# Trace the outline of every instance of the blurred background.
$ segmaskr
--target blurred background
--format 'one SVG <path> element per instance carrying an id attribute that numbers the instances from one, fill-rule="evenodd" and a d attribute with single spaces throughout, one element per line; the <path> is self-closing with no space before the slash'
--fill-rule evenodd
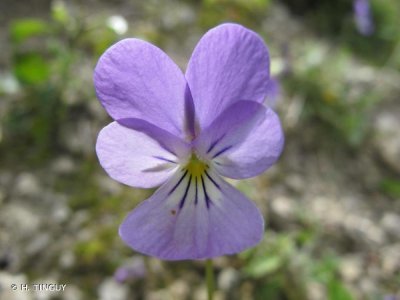
<path id="1" fill-rule="evenodd" d="M 238 22 L 258 32 L 265 40 L 271 51 L 273 81 L 266 101 L 279 113 L 286 133 L 285 149 L 279 163 L 258 178 L 233 183 L 259 206 L 266 219 L 265 237 L 257 247 L 233 256 L 215 259 L 216 299 L 340 300 L 363 299 L 400 300 L 400 0 L 208 0 L 188 1 L 90 0 L 86 1 L 0 0 L 0 300 L 60 299 L 65 300 L 95 299 L 110 300 L 206 299 L 203 261 L 166 262 L 142 256 L 124 245 L 117 234 L 118 227 L 125 215 L 153 192 L 130 188 L 111 180 L 99 166 L 94 149 L 96 137 L 101 128 L 111 121 L 95 97 L 92 79 L 93 69 L 100 55 L 112 44 L 126 37 L 138 37 L 154 43 L 170 55 L 184 70 L 193 48 L 201 36 L 212 27 L 226 21 Z M 12 291 L 11 284 L 51 283 L 66 284 L 64 292 Z"/>

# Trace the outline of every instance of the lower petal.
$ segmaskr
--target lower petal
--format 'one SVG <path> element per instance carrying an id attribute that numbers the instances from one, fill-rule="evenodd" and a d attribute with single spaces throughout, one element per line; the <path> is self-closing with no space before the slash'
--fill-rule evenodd
<path id="1" fill-rule="evenodd" d="M 255 245 L 262 239 L 264 224 L 262 216 L 256 206 L 242 194 L 208 168 L 202 176 L 193 176 L 186 169 L 181 169 L 168 181 L 156 191 L 154 195 L 145 201 L 129 214 L 120 227 L 120 235 L 125 242 L 135 250 L 145 254 L 168 260 L 203 259 L 224 255 L 237 253 Z"/>

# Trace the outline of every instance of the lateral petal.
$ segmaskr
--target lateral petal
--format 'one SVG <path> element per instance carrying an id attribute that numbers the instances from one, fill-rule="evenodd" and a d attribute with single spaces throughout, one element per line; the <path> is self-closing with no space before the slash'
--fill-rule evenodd
<path id="1" fill-rule="evenodd" d="M 98 136 L 96 147 L 97 155 L 101 165 L 112 178 L 120 182 L 133 187 L 147 188 L 159 186 L 172 176 L 174 172 L 178 167 L 180 158 L 175 153 L 178 149 L 181 156 L 189 147 L 185 148 L 185 144 L 171 134 L 160 135 L 158 132 L 162 130 L 153 125 L 149 125 L 145 123 L 141 124 L 141 128 L 132 129 L 122 125 L 117 122 L 112 122 L 101 130 Z M 172 148 L 173 145 L 178 146 L 178 148 Z M 169 144 L 170 148 L 164 146 Z M 176 143 L 171 142 L 175 139 Z"/>
<path id="2" fill-rule="evenodd" d="M 279 118 L 273 110 L 253 101 L 239 101 L 231 106 L 218 116 L 212 124 L 202 132 L 198 138 L 194 141 L 194 146 L 198 155 L 205 160 L 211 160 L 216 170 L 222 175 L 230 178 L 239 179 L 253 177 L 263 172 L 275 163 L 279 157 L 283 149 L 284 141 L 284 135 Z"/>

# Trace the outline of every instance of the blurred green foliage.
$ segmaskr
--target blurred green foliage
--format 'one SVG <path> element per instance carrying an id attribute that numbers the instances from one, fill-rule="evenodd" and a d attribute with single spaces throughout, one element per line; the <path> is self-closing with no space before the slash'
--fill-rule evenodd
<path id="1" fill-rule="evenodd" d="M 40 19 L 22 19 L 15 22 L 11 24 L 10 33 L 10 37 L 13 43 L 18 44 L 31 37 L 41 35 L 48 33 L 48 29 L 46 22 Z"/>
<path id="2" fill-rule="evenodd" d="M 50 20 L 28 18 L 16 20 L 11 23 L 9 29 L 10 39 L 12 44 L 13 74 L 25 92 L 21 100 L 12 106 L 10 110 L 4 118 L 4 141 L 15 150 L 8 155 L 20 155 L 25 149 L 27 144 L 31 145 L 29 153 L 25 153 L 27 160 L 36 163 L 43 161 L 61 148 L 61 138 L 60 129 L 65 122 L 73 117 L 72 112 L 79 108 L 80 103 L 68 105 L 70 86 L 79 97 L 86 98 L 94 93 L 92 87 L 85 84 L 81 77 L 76 75 L 83 60 L 90 58 L 94 61 L 104 50 L 117 40 L 118 36 L 113 30 L 109 28 L 104 19 L 86 20 L 77 15 L 72 15 L 62 1 L 55 1 L 52 7 Z M 92 78 L 86 78 L 90 83 Z"/>
<path id="3" fill-rule="evenodd" d="M 265 15 L 265 11 L 267 10 L 271 0 L 236 0 L 232 1 L 228 0 L 203 0 L 201 6 L 199 21 L 200 25 L 205 28 L 211 28 L 223 22 L 238 22 L 244 25 L 252 27 L 256 27 Z"/>
<path id="4" fill-rule="evenodd" d="M 379 101 L 379 95 L 375 91 L 375 87 L 368 87 L 366 92 L 352 97 L 350 92 L 353 87 L 347 82 L 348 70 L 352 63 L 350 56 L 346 51 L 333 56 L 329 56 L 323 60 L 323 64 L 308 65 L 304 62 L 287 81 L 288 89 L 301 95 L 305 100 L 303 117 L 306 122 L 311 122 L 319 123 L 321 128 L 325 128 L 325 133 L 340 139 L 346 144 L 352 146 L 359 146 L 364 139 L 371 125 L 368 115 L 372 110 L 373 106 Z M 308 50 L 310 54 L 318 49 L 318 45 L 312 45 Z"/>
<path id="5" fill-rule="evenodd" d="M 392 178 L 386 178 L 381 181 L 380 186 L 381 190 L 390 196 L 396 199 L 396 198 L 399 199 L 400 197 L 400 180 Z"/>
<path id="6" fill-rule="evenodd" d="M 316 254 L 316 245 L 321 246 L 320 236 L 317 233 L 318 224 L 314 224 L 311 228 L 305 227 L 291 233 L 281 233 L 277 234 L 272 231 L 267 231 L 263 241 L 257 248 L 243 252 L 240 256 L 244 261 L 245 266 L 244 270 L 249 277 L 254 278 L 257 292 L 255 299 L 283 299 L 296 300 L 309 299 L 309 292 L 308 287 L 313 284 L 318 284 L 323 290 L 328 300 L 350 300 L 354 299 L 351 293 L 344 283 L 339 274 L 340 266 L 340 259 L 332 255 L 329 250 L 324 251 L 325 255 L 319 258 Z M 307 241 L 304 245 L 301 241 L 304 235 L 308 236 Z"/>

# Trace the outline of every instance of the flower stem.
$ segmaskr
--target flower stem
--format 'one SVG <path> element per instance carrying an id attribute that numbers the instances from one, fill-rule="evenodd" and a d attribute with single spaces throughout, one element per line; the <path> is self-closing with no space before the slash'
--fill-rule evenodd
<path id="1" fill-rule="evenodd" d="M 214 285 L 214 281 L 213 264 L 212 259 L 207 259 L 206 262 L 206 280 L 207 284 L 208 300 L 213 300 Z"/>

